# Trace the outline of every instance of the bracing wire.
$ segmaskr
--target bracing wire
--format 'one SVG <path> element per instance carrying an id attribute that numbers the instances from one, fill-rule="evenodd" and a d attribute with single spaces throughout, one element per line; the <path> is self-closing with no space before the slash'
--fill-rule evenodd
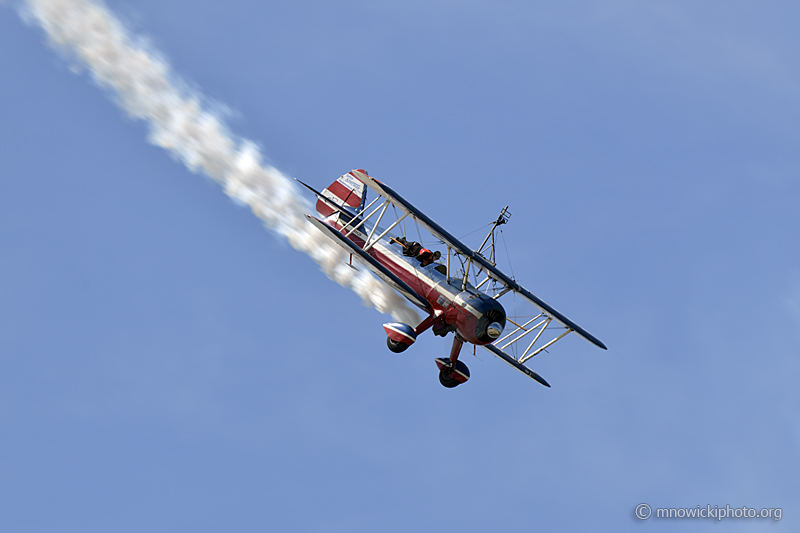
<path id="1" fill-rule="evenodd" d="M 397 220 L 399 218 L 396 207 L 393 203 L 392 205 L 395 216 L 395 220 Z M 403 235 L 404 238 L 405 236 L 405 228 L 404 223 L 405 225 L 405 221 L 404 219 L 402 223 L 403 225 L 402 229 Z"/>
<path id="2" fill-rule="evenodd" d="M 459 240 L 463 240 L 464 238 L 469 236 L 483 229 L 487 226 L 491 225 L 491 223 L 487 224 L 485 224 L 470 232 L 460 237 L 458 237 Z"/>
<path id="3" fill-rule="evenodd" d="M 511 262 L 506 243 L 502 229 L 500 229 L 500 232 L 507 258 L 509 265 L 509 267 L 512 273 L 512 279 L 515 279 L 515 275 L 513 270 L 513 266 Z"/>

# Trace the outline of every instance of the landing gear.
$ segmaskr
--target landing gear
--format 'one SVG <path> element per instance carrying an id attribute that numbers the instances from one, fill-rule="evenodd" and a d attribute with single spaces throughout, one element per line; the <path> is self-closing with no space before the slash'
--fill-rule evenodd
<path id="1" fill-rule="evenodd" d="M 390 350 L 395 353 L 400 353 L 406 350 L 409 346 L 415 342 L 418 333 L 410 325 L 397 322 L 395 323 L 388 323 L 383 325 L 384 329 L 387 334 L 387 345 Z"/>
<path id="2" fill-rule="evenodd" d="M 387 345 L 390 350 L 395 353 L 400 353 L 406 350 L 410 345 L 392 339 L 391 337 L 387 337 Z"/>
<path id="3" fill-rule="evenodd" d="M 440 371 L 439 376 L 440 383 L 447 388 L 453 388 L 465 382 L 469 379 L 470 375 L 467 365 L 458 359 L 459 354 L 463 344 L 463 339 L 457 334 L 455 334 L 449 358 L 436 358 L 435 361 Z"/>
<path id="4" fill-rule="evenodd" d="M 453 388 L 465 382 L 469 377 L 469 370 L 466 364 L 458 360 L 455 364 L 450 366 L 442 365 L 439 374 L 439 380 L 442 385 L 447 388 Z"/>

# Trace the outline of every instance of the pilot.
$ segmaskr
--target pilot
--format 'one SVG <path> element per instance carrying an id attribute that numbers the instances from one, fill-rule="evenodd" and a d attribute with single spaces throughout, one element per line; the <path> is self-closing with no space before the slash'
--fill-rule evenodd
<path id="1" fill-rule="evenodd" d="M 431 252 L 429 249 L 421 248 L 417 255 L 417 259 L 421 262 L 421 266 L 428 266 L 441 257 L 441 253 L 439 251 Z"/>

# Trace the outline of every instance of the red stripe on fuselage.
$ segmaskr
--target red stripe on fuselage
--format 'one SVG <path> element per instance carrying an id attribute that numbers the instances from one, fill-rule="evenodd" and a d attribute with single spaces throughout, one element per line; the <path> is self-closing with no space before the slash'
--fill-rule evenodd
<path id="1" fill-rule="evenodd" d="M 434 270 L 434 265 L 425 268 L 415 263 L 417 259 L 407 258 L 400 253 L 395 252 L 394 247 L 400 249 L 400 245 L 389 244 L 385 241 L 380 241 L 381 251 L 377 245 L 370 248 L 367 253 L 396 275 L 429 302 L 435 314 L 439 314 L 444 322 L 451 325 L 459 325 L 458 331 L 466 340 L 474 344 L 488 344 L 478 340 L 475 336 L 475 329 L 479 318 L 467 309 L 454 303 L 455 298 L 461 290 L 447 284 L 445 276 Z M 358 230 L 347 237 L 362 250 L 366 243 L 362 233 Z M 339 220 L 325 221 L 342 234 L 348 233 Z M 376 228 L 375 235 L 380 234 L 381 230 Z M 444 302 L 440 303 L 443 297 Z"/>

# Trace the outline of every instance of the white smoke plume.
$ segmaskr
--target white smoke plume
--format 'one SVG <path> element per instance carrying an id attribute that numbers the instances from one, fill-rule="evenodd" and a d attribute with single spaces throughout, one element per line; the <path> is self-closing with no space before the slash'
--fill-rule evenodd
<path id="1" fill-rule="evenodd" d="M 134 118 L 146 121 L 150 128 L 149 141 L 165 149 L 194 172 L 202 172 L 221 184 L 226 194 L 250 207 L 269 229 L 286 238 L 292 247 L 309 255 L 331 279 L 355 291 L 365 302 L 401 321 L 414 325 L 419 321 L 417 313 L 393 290 L 364 270 L 357 272 L 345 265 L 346 254 L 306 220 L 303 214 L 312 212 L 309 202 L 300 194 L 293 182 L 276 169 L 262 163 L 260 151 L 254 143 L 233 136 L 217 114 L 204 107 L 202 98 L 172 73 L 166 61 L 140 38 L 132 37 L 121 22 L 98 0 L 27 0 L 21 11 L 23 18 L 42 27 L 53 45 L 78 64 L 87 68 L 98 85 L 113 91 L 120 106 Z"/>

